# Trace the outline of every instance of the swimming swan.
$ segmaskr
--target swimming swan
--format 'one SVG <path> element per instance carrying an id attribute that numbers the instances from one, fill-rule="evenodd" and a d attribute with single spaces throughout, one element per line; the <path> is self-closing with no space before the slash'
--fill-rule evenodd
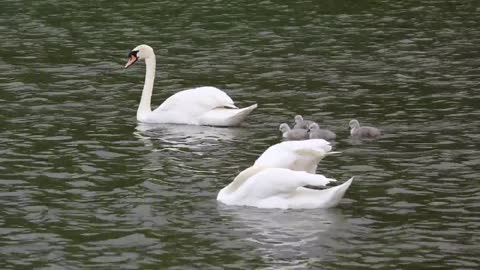
<path id="1" fill-rule="evenodd" d="M 175 94 L 166 99 L 157 109 L 151 111 L 151 99 L 155 74 L 156 64 L 156 59 L 152 48 L 147 45 L 139 45 L 130 52 L 128 56 L 128 61 L 124 68 L 127 68 L 137 61 L 144 59 L 146 64 L 146 70 L 145 81 L 139 106 L 137 112 L 137 120 L 141 122 L 150 123 L 169 123 L 199 125 L 224 126 L 235 126 L 240 124 L 247 116 L 251 112 L 257 107 L 257 103 L 248 107 L 240 109 L 235 106 L 233 101 L 226 93 L 219 89 L 214 87 L 200 87 L 182 91 Z"/>
<path id="2" fill-rule="evenodd" d="M 327 141 L 320 139 L 313 139 L 306 141 L 288 141 L 271 146 L 257 159 L 254 165 L 239 173 L 235 179 L 218 193 L 217 200 L 228 205 L 242 205 L 263 208 L 325 208 L 337 206 L 352 182 L 353 178 L 338 186 L 321 190 L 306 188 L 305 185 L 316 186 L 323 186 L 336 180 L 315 173 L 319 161 L 331 153 L 331 147 Z"/>

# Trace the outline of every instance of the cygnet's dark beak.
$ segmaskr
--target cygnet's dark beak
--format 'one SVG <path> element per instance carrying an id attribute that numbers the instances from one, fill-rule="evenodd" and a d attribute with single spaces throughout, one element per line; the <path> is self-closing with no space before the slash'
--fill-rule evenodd
<path id="1" fill-rule="evenodd" d="M 138 51 L 131 51 L 128 55 L 128 61 L 125 66 L 125 68 L 127 68 L 132 65 L 138 60 L 138 55 L 137 57 Z"/>

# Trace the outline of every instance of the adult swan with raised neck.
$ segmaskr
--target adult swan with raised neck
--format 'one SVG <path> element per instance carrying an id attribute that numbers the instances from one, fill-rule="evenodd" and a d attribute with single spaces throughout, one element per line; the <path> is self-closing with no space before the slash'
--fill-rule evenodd
<path id="1" fill-rule="evenodd" d="M 247 116 L 251 112 L 257 107 L 257 103 L 245 108 L 237 108 L 234 104 L 233 100 L 223 91 L 214 87 L 200 87 L 186 90 L 176 93 L 168 98 L 155 110 L 151 111 L 151 99 L 155 75 L 156 63 L 155 55 L 152 48 L 147 45 L 139 45 L 130 52 L 128 56 L 128 61 L 124 68 L 127 68 L 139 60 L 145 59 L 146 69 L 145 81 L 139 106 L 137 112 L 137 120 L 141 122 L 152 123 L 169 123 L 199 125 L 224 126 L 235 126 L 240 124 Z"/>

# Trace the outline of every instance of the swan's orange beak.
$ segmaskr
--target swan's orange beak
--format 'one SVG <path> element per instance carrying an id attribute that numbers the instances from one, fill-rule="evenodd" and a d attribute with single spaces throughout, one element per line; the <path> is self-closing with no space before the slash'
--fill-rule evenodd
<path id="1" fill-rule="evenodd" d="M 128 61 L 125 66 L 124 68 L 126 69 L 127 68 L 135 63 L 138 59 L 135 55 L 131 54 L 132 55 L 129 55 Z"/>

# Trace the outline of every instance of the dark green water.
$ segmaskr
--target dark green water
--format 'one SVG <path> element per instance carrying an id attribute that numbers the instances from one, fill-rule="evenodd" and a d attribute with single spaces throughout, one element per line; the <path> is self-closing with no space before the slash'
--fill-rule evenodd
<path id="1" fill-rule="evenodd" d="M 453 1 L 428 0 L 422 1 L 162 1 L 3 1 L 0 13 L 0 207 L 0 265 L 2 269 L 256 269 L 480 269 L 480 8 L 477 0 Z M 280 141 L 279 123 L 291 120 L 297 112 L 316 120 L 338 132 L 336 148 L 344 154 L 321 161 L 320 172 L 343 181 L 353 175 L 358 176 L 338 208 L 326 210 L 265 210 L 242 207 L 227 207 L 216 202 L 216 193 L 240 171 L 249 166 L 267 147 Z M 256 102 L 260 105 L 242 127 L 229 129 L 183 126 L 141 126 L 134 120 L 145 73 L 143 63 L 123 71 L 129 50 L 145 42 L 156 50 L 158 67 L 153 100 L 155 105 L 177 91 L 207 84 L 224 89 L 241 107 Z M 360 144 L 348 140 L 348 121 L 353 118 L 382 128 L 386 134 L 380 141 Z"/>

